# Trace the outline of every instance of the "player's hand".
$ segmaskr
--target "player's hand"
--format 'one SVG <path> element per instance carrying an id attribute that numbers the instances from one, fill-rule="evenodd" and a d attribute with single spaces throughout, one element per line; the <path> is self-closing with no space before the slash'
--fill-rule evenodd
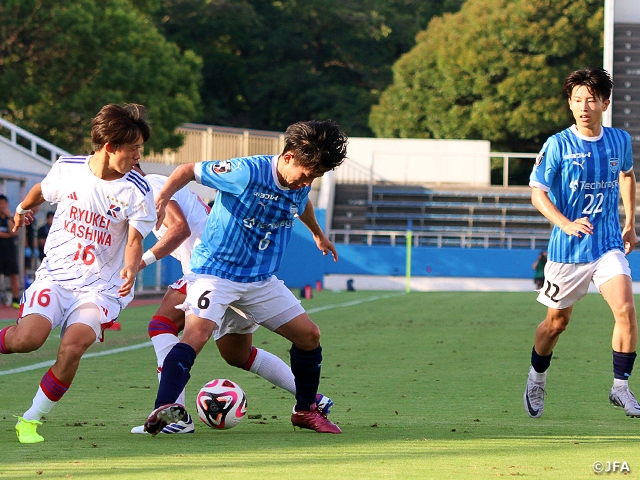
<path id="1" fill-rule="evenodd" d="M 335 262 L 339 261 L 338 260 L 338 254 L 336 249 L 333 243 L 323 234 L 318 236 L 314 236 L 314 239 L 318 248 L 322 251 L 323 255 L 327 255 L 330 251 Z"/>
<path id="2" fill-rule="evenodd" d="M 17 232 L 20 227 L 24 225 L 31 225 L 34 221 L 33 212 L 29 209 L 25 214 L 21 215 L 16 212 L 13 218 L 14 222 L 14 225 L 12 229 L 13 233 Z"/>
<path id="3" fill-rule="evenodd" d="M 622 236 L 624 247 L 625 255 L 627 255 L 633 251 L 638 242 L 638 238 L 635 231 L 635 227 L 625 227 L 623 230 Z"/>
<path id="4" fill-rule="evenodd" d="M 118 291 L 118 295 L 121 297 L 127 296 L 131 291 L 135 283 L 136 273 L 133 268 L 127 266 L 120 271 L 120 276 L 124 281 L 124 282 Z"/>
<path id="5" fill-rule="evenodd" d="M 567 235 L 582 238 L 583 235 L 591 235 L 593 232 L 593 225 L 589 222 L 588 217 L 584 217 L 577 219 L 563 227 L 562 229 Z"/>

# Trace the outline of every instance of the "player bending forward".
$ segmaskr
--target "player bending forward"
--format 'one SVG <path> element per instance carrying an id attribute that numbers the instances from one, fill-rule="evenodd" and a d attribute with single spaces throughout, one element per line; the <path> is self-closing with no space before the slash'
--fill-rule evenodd
<path id="1" fill-rule="evenodd" d="M 292 417 L 292 425 L 325 433 L 342 433 L 319 409 L 316 400 L 322 359 L 319 329 L 310 319 L 295 296 L 273 275 L 279 265 L 290 237 L 294 220 L 297 216 L 309 228 L 318 247 L 325 255 L 329 250 L 337 261 L 337 252 L 318 225 L 308 196 L 313 180 L 341 164 L 346 156 L 347 139 L 338 125 L 330 121 L 308 121 L 288 126 L 283 154 L 273 156 L 254 156 L 221 161 L 211 161 L 179 166 L 171 175 L 156 200 L 158 225 L 162 224 L 166 205 L 173 194 L 192 180 L 220 190 L 200 243 L 194 249 L 191 260 L 191 269 L 196 276 L 187 288 L 185 327 L 181 341 L 174 346 L 165 359 L 155 407 L 145 423 L 145 430 L 155 436 L 165 425 L 185 418 L 186 412 L 183 405 L 174 403 L 190 378 L 190 370 L 196 357 L 216 329 L 223 327 L 223 318 L 229 306 L 236 306 L 255 321 L 291 341 L 290 362 L 295 384 L 296 403 Z"/>
<path id="2" fill-rule="evenodd" d="M 169 254 L 181 262 L 184 277 L 168 288 L 160 306 L 148 325 L 148 331 L 156 353 L 158 368 L 158 378 L 161 378 L 162 365 L 168 353 L 179 340 L 177 335 L 184 329 L 185 317 L 184 311 L 175 307 L 184 303 L 186 297 L 187 277 L 192 273 L 189 266 L 192 249 L 200 240 L 210 209 L 198 196 L 184 186 L 173 195 L 167 205 L 165 218 L 161 227 L 153 231 L 159 241 L 153 247 L 143 254 L 140 269 L 150 265 Z M 241 312 L 230 307 L 225 314 L 221 328 L 215 331 L 214 336 L 218 349 L 227 363 L 259 375 L 274 384 L 295 395 L 294 377 L 289 366 L 276 356 L 252 345 L 252 334 L 259 326 Z M 165 426 L 160 432 L 165 434 L 182 433 L 193 433 L 194 426 L 191 416 L 187 414 L 185 419 Z M 155 196 L 159 193 L 168 178 L 161 175 L 148 174 L 144 177 L 150 184 Z M 328 413 L 334 402 L 318 393 L 317 402 L 324 414 Z M 131 433 L 145 434 L 144 425 L 132 428 Z M 175 402 L 186 406 L 184 389 Z M 133 169 L 145 176 L 138 163 Z"/>
<path id="3" fill-rule="evenodd" d="M 45 247 L 46 257 L 36 273 L 36 279 L 23 295 L 19 323 L 0 330 L 0 354 L 32 352 L 42 346 L 53 328 L 60 326 L 61 340 L 56 361 L 43 377 L 30 409 L 21 416 L 15 428 L 21 443 L 38 443 L 45 439 L 36 432 L 42 416 L 48 413 L 70 387 L 84 352 L 95 342 L 101 340 L 104 326 L 113 322 L 129 301 L 142 253 L 142 240 L 154 227 L 156 216 L 151 188 L 141 175 L 130 170 L 138 161 L 143 143 L 149 139 L 150 129 L 143 117 L 144 111 L 140 105 L 106 105 L 93 120 L 91 134 L 95 154 L 87 157 L 60 157 L 41 183 L 35 185 L 16 209 L 15 228 L 33 222 L 32 208 L 46 201 L 58 204 Z"/>
<path id="4" fill-rule="evenodd" d="M 612 339 L 614 381 L 609 395 L 610 403 L 623 408 L 627 416 L 640 417 L 640 407 L 628 385 L 635 359 L 638 334 L 630 268 L 625 254 L 631 253 L 637 242 L 635 227 L 635 202 L 636 184 L 629 134 L 621 130 L 602 126 L 602 114 L 607 109 L 613 84 L 608 73 L 601 68 L 573 71 L 564 82 L 564 89 L 576 124 L 548 139 L 536 161 L 530 180 L 533 204 L 554 224 L 548 248 L 548 261 L 545 267 L 545 283 L 538 296 L 538 301 L 548 307 L 546 317 L 536 330 L 534 347 L 531 356 L 531 366 L 524 395 L 525 410 L 530 417 L 539 418 L 543 412 L 547 369 L 550 364 L 553 350 L 561 334 L 569 324 L 574 304 L 586 294 L 592 280 L 611 309 L 615 320 Z M 620 195 L 623 202 L 626 220 L 621 234 L 618 206 Z"/>

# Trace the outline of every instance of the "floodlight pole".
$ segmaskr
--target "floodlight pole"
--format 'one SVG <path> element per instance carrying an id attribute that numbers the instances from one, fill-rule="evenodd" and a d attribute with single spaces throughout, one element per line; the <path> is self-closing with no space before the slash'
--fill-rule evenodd
<path id="1" fill-rule="evenodd" d="M 614 0 L 604 0 L 604 30 L 603 53 L 603 68 L 608 71 L 611 75 L 613 77 L 614 32 L 614 13 L 615 9 L 614 4 Z M 605 127 L 612 127 L 612 105 L 610 104 L 607 110 L 603 114 L 602 122 Z"/>

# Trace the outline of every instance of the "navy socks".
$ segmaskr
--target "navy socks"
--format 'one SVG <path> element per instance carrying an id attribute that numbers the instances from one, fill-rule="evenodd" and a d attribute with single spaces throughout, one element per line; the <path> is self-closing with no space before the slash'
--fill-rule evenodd
<path id="1" fill-rule="evenodd" d="M 315 403 L 317 391 L 319 386 L 322 356 L 322 349 L 319 345 L 316 349 L 309 351 L 301 350 L 292 345 L 290 352 L 291 370 L 294 376 L 296 391 L 296 411 L 306 411 L 310 410 L 311 404 Z"/>
<path id="2" fill-rule="evenodd" d="M 624 353 L 613 351 L 613 370 L 615 379 L 624 380 L 628 380 L 631 374 L 637 354 L 635 352 L 629 353 Z"/>
<path id="3" fill-rule="evenodd" d="M 161 379 L 155 404 L 155 408 L 168 404 L 174 403 L 186 385 L 190 378 L 190 370 L 196 358 L 196 352 L 192 347 L 184 343 L 176 343 L 163 362 Z"/>
<path id="4" fill-rule="evenodd" d="M 535 346 L 532 350 L 531 359 L 531 364 L 534 369 L 537 373 L 543 373 L 549 368 L 551 360 L 553 353 L 552 353 L 547 356 L 541 356 L 535 352 Z"/>

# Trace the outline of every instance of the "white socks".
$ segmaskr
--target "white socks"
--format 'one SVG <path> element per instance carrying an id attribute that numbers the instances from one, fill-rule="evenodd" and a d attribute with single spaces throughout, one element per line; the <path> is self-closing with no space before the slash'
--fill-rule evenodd
<path id="1" fill-rule="evenodd" d="M 26 420 L 40 420 L 44 415 L 48 414 L 51 410 L 57 403 L 49 399 L 44 393 L 40 387 L 39 387 L 37 392 L 33 399 L 31 408 L 24 413 L 23 416 Z"/>
<path id="2" fill-rule="evenodd" d="M 257 352 L 254 361 L 248 370 L 262 377 L 271 383 L 295 395 L 295 384 L 294 377 L 289 366 L 285 362 L 275 355 L 262 349 L 256 348 Z"/>

